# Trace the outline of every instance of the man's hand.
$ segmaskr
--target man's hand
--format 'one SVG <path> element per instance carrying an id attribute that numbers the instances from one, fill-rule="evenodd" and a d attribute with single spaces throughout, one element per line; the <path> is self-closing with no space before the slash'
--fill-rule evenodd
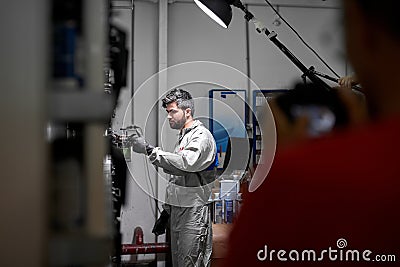
<path id="1" fill-rule="evenodd" d="M 157 236 L 164 234 L 166 231 L 166 230 L 170 215 L 169 214 L 166 210 L 163 210 L 160 216 L 156 221 L 154 227 L 153 225 L 152 233 L 153 233 Z"/>
<path id="2" fill-rule="evenodd" d="M 341 87 L 350 88 L 354 85 L 356 85 L 358 84 L 358 80 L 355 74 L 351 75 L 350 75 L 342 77 L 338 80 L 338 83 Z"/>
<path id="3" fill-rule="evenodd" d="M 142 136 L 136 131 L 135 133 L 129 136 L 127 141 L 128 145 L 132 146 L 132 149 L 134 152 L 143 154 L 148 155 L 151 153 L 154 148 L 154 147 L 147 143 L 147 142 L 143 136 Z"/>

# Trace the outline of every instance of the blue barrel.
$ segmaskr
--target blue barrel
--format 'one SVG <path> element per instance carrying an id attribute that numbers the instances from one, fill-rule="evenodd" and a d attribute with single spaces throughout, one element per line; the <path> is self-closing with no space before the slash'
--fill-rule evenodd
<path id="1" fill-rule="evenodd" d="M 229 199 L 225 199 L 225 222 L 229 224 L 229 223 L 233 223 L 234 213 L 233 204 L 233 200 Z"/>

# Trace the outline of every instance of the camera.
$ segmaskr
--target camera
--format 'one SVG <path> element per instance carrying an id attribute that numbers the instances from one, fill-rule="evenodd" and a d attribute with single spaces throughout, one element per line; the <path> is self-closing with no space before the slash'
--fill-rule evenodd
<path id="1" fill-rule="evenodd" d="M 312 137 L 316 137 L 329 132 L 336 128 L 344 127 L 348 122 L 348 116 L 346 108 L 344 104 L 341 100 L 336 89 L 327 90 L 326 88 L 322 88 L 313 83 L 297 83 L 294 89 L 290 90 L 283 94 L 277 96 L 276 101 L 277 104 L 285 114 L 290 122 L 294 122 L 299 117 L 307 117 L 309 121 L 308 128 L 308 135 Z"/>

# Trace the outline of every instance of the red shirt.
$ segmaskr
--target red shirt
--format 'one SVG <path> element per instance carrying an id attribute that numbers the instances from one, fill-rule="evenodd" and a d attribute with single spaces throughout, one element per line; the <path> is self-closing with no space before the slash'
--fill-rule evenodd
<path id="1" fill-rule="evenodd" d="M 249 193 L 230 237 L 229 251 L 224 266 L 257 266 L 261 265 L 274 266 L 383 266 L 382 260 L 391 261 L 390 266 L 400 266 L 400 116 L 359 129 L 346 132 L 338 133 L 332 137 L 308 142 L 277 153 L 271 170 L 263 184 L 254 193 Z"/>

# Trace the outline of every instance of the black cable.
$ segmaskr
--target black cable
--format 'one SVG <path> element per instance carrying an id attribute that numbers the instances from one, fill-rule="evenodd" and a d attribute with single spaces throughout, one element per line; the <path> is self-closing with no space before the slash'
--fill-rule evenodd
<path id="1" fill-rule="evenodd" d="M 268 0 L 265 0 L 265 1 L 273 10 L 286 25 L 291 29 L 302 42 L 305 46 L 311 50 L 314 54 L 329 70 L 339 78 L 341 77 L 326 63 L 324 59 L 322 59 L 314 49 L 309 45 L 305 42 L 305 41 L 300 35 L 279 13 Z"/>
<path id="2" fill-rule="evenodd" d="M 151 189 L 153 196 L 157 199 L 158 196 L 155 196 L 154 188 L 152 182 L 150 178 L 149 167 L 148 160 L 147 162 L 146 156 L 143 156 L 144 162 L 146 168 L 147 180 L 145 181 L 149 181 Z M 141 135 L 143 135 L 143 130 L 138 126 L 133 126 L 138 132 Z M 158 204 L 156 204 L 156 208 L 157 208 L 160 214 L 161 214 L 161 211 L 158 205 Z M 158 199 L 157 202 L 158 203 Z"/>
<path id="3" fill-rule="evenodd" d="M 144 157 L 145 164 L 147 175 L 148 181 L 150 182 L 150 186 L 152 191 L 152 193 L 156 198 L 157 200 L 158 196 L 155 196 L 154 188 L 150 178 L 150 176 L 148 162 L 145 156 Z M 156 207 L 158 210 L 161 215 L 161 211 L 158 205 L 158 200 L 156 206 Z"/>

